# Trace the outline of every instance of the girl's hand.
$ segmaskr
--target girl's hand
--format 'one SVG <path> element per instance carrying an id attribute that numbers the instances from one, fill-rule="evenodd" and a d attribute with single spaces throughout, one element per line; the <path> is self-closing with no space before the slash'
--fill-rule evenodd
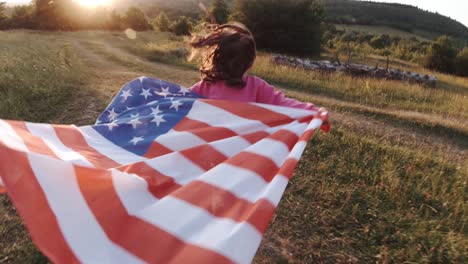
<path id="1" fill-rule="evenodd" d="M 325 132 L 329 132 L 331 129 L 331 125 L 328 120 L 329 116 L 330 116 L 328 110 L 324 108 L 319 108 L 319 113 L 322 120 L 324 121 L 320 129 Z"/>

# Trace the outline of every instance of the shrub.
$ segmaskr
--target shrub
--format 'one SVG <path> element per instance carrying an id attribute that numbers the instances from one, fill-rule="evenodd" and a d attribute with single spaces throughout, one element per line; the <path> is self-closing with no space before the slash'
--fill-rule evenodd
<path id="1" fill-rule="evenodd" d="M 143 31 L 152 29 L 151 25 L 149 24 L 145 14 L 140 9 L 135 7 L 132 7 L 127 10 L 125 17 L 126 26 L 134 30 L 139 31 Z"/>
<path id="2" fill-rule="evenodd" d="M 154 26 L 162 32 L 165 32 L 170 31 L 170 22 L 167 16 L 164 12 L 161 12 L 155 20 L 154 22 Z"/>
<path id="3" fill-rule="evenodd" d="M 181 16 L 171 25 L 171 29 L 175 34 L 179 36 L 182 35 L 190 35 L 191 28 L 192 26 L 189 20 L 186 16 Z"/>
<path id="4" fill-rule="evenodd" d="M 468 47 L 466 47 L 461 51 L 459 52 L 455 60 L 455 65 L 456 73 L 461 76 L 468 76 Z"/>
<path id="5" fill-rule="evenodd" d="M 454 73 L 454 62 L 457 55 L 457 52 L 453 45 L 452 41 L 446 36 L 441 36 L 428 47 L 426 57 L 424 61 L 424 67 L 441 72 L 448 73 Z"/>

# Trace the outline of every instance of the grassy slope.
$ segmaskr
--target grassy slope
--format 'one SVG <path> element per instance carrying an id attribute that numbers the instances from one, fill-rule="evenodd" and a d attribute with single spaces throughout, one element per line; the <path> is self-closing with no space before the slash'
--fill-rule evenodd
<path id="1" fill-rule="evenodd" d="M 328 135 L 321 135 L 315 138 L 308 148 L 283 199 L 255 260 L 256 263 L 299 262 L 382 262 L 466 262 L 466 214 L 468 163 L 455 158 L 458 154 L 452 152 L 450 148 L 442 150 L 430 145 L 423 147 L 416 142 L 406 142 L 387 134 L 386 129 L 415 129 L 429 134 L 436 142 L 447 133 L 458 140 L 451 142 L 456 147 L 466 151 L 468 84 L 466 79 L 440 75 L 441 84 L 436 90 L 406 83 L 388 82 L 371 79 L 354 79 L 341 75 L 321 75 L 271 65 L 268 61 L 268 54 L 261 54 L 254 72 L 271 81 L 291 89 L 289 93 L 303 100 L 318 102 L 353 121 L 353 116 L 359 116 L 361 122 L 353 127 L 345 124 L 345 120 L 336 120 L 334 130 Z M 118 34 L 86 32 L 77 32 L 66 36 L 85 41 L 88 48 L 121 65 L 139 71 L 152 66 L 139 63 L 106 47 L 113 45 L 150 59 L 180 65 L 190 69 L 194 67 L 184 62 L 179 51 L 181 39 L 154 33 L 139 34 L 137 41 L 131 41 Z M 27 240 L 18 220 L 10 221 L 4 217 L 0 226 L 1 237 L 8 237 L 0 241 L 0 261 L 5 258 L 19 262 L 44 261 Z M 13 212 L 3 197 L 0 214 L 14 218 Z M 52 39 L 47 36 L 34 36 L 37 46 L 50 45 Z M 383 121 L 384 127 L 369 127 L 369 121 Z M 25 38 L 27 34 L 14 33 L 7 36 L 12 39 Z M 54 64 L 54 60 L 43 53 L 44 64 Z M 47 78 L 38 72 L 29 78 Z M 24 48 L 21 56 L 28 57 L 28 50 Z M 14 68 L 29 67 L 27 63 L 19 65 Z M 383 134 L 375 133 L 379 129 L 384 130 Z M 4 118 L 6 114 L 0 111 L 0 117 Z M 18 118 L 31 118 L 19 114 Z"/>

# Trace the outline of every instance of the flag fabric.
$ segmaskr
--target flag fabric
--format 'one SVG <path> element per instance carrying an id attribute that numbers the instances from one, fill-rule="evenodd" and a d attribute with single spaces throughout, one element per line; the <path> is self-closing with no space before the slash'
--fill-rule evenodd
<path id="1" fill-rule="evenodd" d="M 0 120 L 0 186 L 7 192 L 29 231 L 35 245 L 54 263 L 250 263 L 259 247 L 262 237 L 286 187 L 295 167 L 314 131 L 320 127 L 326 118 L 324 113 L 262 104 L 203 99 L 181 86 L 160 80 L 142 77 L 125 85 L 93 126 L 56 125 Z"/>

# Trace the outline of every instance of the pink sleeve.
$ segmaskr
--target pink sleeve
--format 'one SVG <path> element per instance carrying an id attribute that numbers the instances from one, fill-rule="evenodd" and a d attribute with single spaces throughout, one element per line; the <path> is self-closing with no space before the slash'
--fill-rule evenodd
<path id="1" fill-rule="evenodd" d="M 201 95 L 201 82 L 199 82 L 195 84 L 190 88 L 191 91 L 200 95 Z"/>
<path id="2" fill-rule="evenodd" d="M 257 94 L 257 102 L 262 103 L 282 106 L 312 110 L 317 110 L 319 109 L 313 105 L 315 104 L 301 102 L 295 99 L 287 98 L 283 92 L 279 90 L 277 90 L 272 86 L 266 82 L 260 79 L 259 79 Z"/>

